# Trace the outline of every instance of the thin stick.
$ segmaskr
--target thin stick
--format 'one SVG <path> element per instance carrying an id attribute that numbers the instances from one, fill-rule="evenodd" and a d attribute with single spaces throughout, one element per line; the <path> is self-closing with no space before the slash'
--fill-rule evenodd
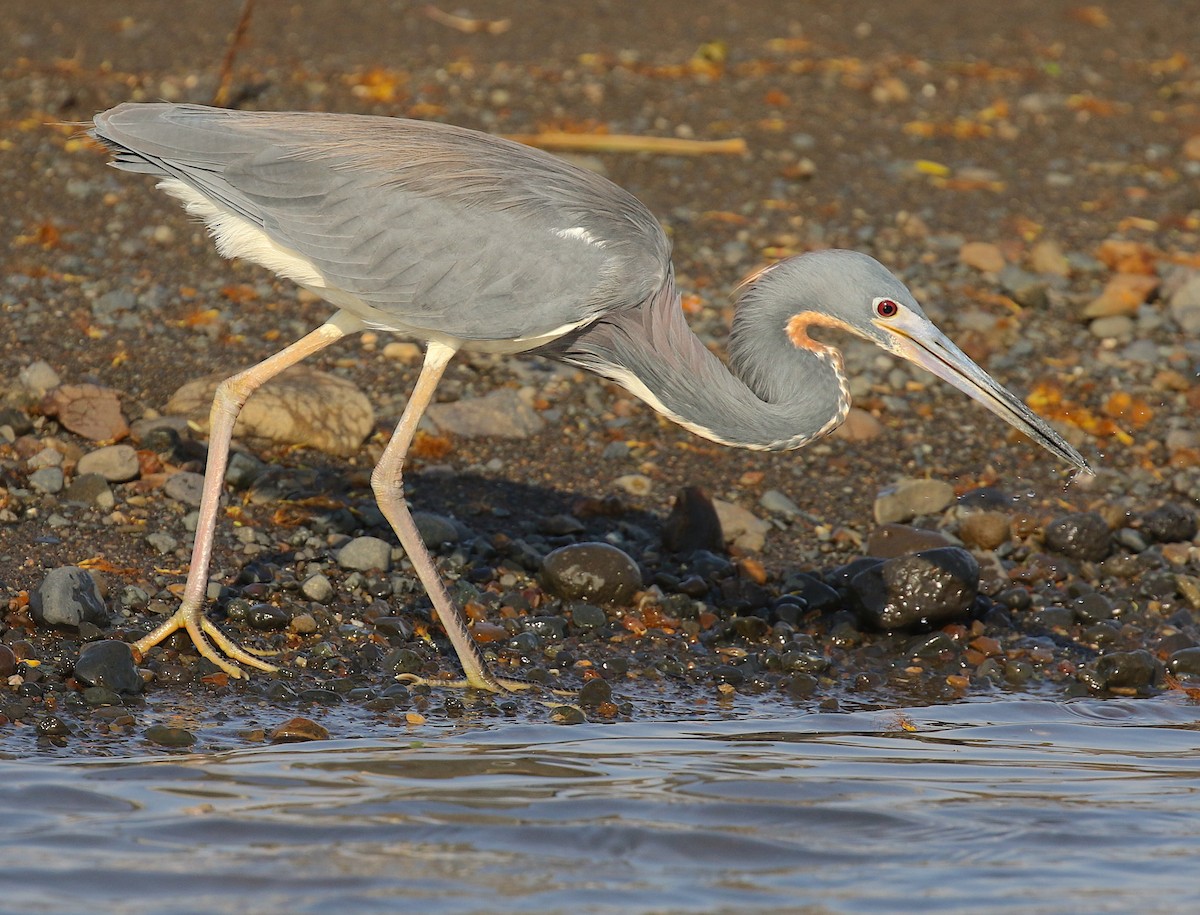
<path id="1" fill-rule="evenodd" d="M 582 134 L 554 131 L 548 131 L 535 134 L 509 135 L 505 138 L 527 145 L 553 151 L 636 153 L 641 152 L 663 155 L 741 155 L 748 151 L 746 141 L 740 137 L 721 140 L 694 140 L 677 138 L 627 135 Z"/>
<path id="2" fill-rule="evenodd" d="M 255 0 L 243 0 L 241 12 L 221 67 L 218 86 L 213 96 L 212 105 L 218 107 L 224 107 L 228 104 L 232 79 L 232 71 L 234 60 L 244 41 L 249 25 L 254 6 Z"/>

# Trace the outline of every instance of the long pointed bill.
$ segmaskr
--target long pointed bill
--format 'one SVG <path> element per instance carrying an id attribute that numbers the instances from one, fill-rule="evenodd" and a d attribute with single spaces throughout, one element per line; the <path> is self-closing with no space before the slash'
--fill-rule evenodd
<path id="1" fill-rule="evenodd" d="M 924 368 L 964 392 L 1052 453 L 1073 464 L 1083 473 L 1094 474 L 1082 455 L 1012 393 L 995 381 L 929 321 L 909 314 L 906 320 L 890 323 L 876 322 L 878 326 L 892 334 L 892 352 Z"/>

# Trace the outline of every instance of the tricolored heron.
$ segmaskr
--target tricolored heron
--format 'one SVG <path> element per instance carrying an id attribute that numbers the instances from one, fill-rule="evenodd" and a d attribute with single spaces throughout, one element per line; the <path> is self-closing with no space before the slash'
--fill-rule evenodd
<path id="1" fill-rule="evenodd" d="M 1061 458 L 1088 472 L 1085 459 L 1018 399 L 974 363 L 929 321 L 906 286 L 870 256 L 840 249 L 807 253 L 767 266 L 741 287 L 725 365 L 688 329 L 674 284 L 669 242 L 656 219 L 636 198 L 604 178 L 541 151 L 486 134 L 445 124 L 380 117 L 294 112 L 244 112 L 175 104 L 124 104 L 96 116 L 91 135 L 111 148 L 118 169 L 150 175 L 206 224 L 220 254 L 257 263 L 315 293 L 338 309 L 328 321 L 277 354 L 221 383 L 213 402 L 205 482 L 188 578 L 178 613 L 134 645 L 141 653 L 184 628 L 201 654 L 234 677 L 244 673 L 236 662 L 271 671 L 274 667 L 230 641 L 202 612 L 221 488 L 236 415 L 251 393 L 274 375 L 348 334 L 368 329 L 392 331 L 427 344 L 415 389 L 371 477 L 374 494 L 427 592 L 465 670 L 464 685 L 495 691 L 519 689 L 526 684 L 494 675 L 449 595 L 409 513 L 401 485 L 406 452 L 449 359 L 460 349 L 540 355 L 582 367 L 620 384 L 658 411 L 698 435 L 728 446 L 763 450 L 793 450 L 833 430 L 846 416 L 851 401 L 840 353 L 807 335 L 811 326 L 841 327 L 917 364 L 956 386 Z"/>

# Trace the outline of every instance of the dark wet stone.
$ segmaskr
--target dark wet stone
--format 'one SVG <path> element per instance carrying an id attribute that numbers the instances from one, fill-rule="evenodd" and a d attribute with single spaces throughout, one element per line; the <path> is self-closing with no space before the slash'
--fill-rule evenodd
<path id="1" fill-rule="evenodd" d="M 1157 680 L 1160 670 L 1160 664 L 1149 651 L 1143 649 L 1139 650 L 1111 652 L 1100 657 L 1095 663 L 1095 680 L 1103 689 L 1126 688 L 1138 688 L 1152 685 Z M 1094 687 L 1094 683 L 1088 683 Z"/>
<path id="2" fill-rule="evenodd" d="M 1187 507 L 1174 503 L 1167 503 L 1146 514 L 1142 520 L 1142 533 L 1152 541 L 1164 543 L 1188 541 L 1197 535 L 1197 519 L 1195 513 Z"/>
<path id="3" fill-rule="evenodd" d="M 1071 602 L 1070 607 L 1076 618 L 1082 623 L 1091 623 L 1115 618 L 1119 611 L 1109 599 L 1100 593 L 1090 593 L 1077 598 Z"/>
<path id="4" fill-rule="evenodd" d="M 39 588 L 30 595 L 30 613 L 39 625 L 77 628 L 85 620 L 104 627 L 110 624 L 108 612 L 96 582 L 87 571 L 73 566 L 63 566 L 55 569 L 48 573 Z"/>
<path id="5" fill-rule="evenodd" d="M 636 562 L 624 552 L 606 543 L 591 542 L 565 546 L 553 551 L 544 558 L 542 569 L 543 583 L 547 589 L 558 596 L 568 599 L 581 599 L 591 601 L 625 603 L 642 587 L 642 577 Z"/>
<path id="6" fill-rule="evenodd" d="M 780 661 L 783 670 L 795 673 L 819 673 L 829 668 L 829 660 L 818 653 L 796 650 L 787 650 L 781 656 Z"/>
<path id="7" fill-rule="evenodd" d="M 577 698 L 579 704 L 585 708 L 595 708 L 603 703 L 612 701 L 612 689 L 606 680 L 595 678 L 586 682 L 579 692 Z"/>
<path id="8" fill-rule="evenodd" d="M 897 523 L 886 523 L 878 526 L 871 531 L 866 544 L 866 552 L 869 556 L 884 559 L 894 558 L 930 549 L 951 546 L 951 541 L 940 533 Z"/>
<path id="9" fill-rule="evenodd" d="M 1030 617 L 1031 622 L 1037 626 L 1050 630 L 1066 630 L 1075 624 L 1075 615 L 1069 608 L 1058 606 L 1049 606 L 1033 612 Z"/>
<path id="10" fill-rule="evenodd" d="M 561 641 L 566 636 L 567 623 L 566 618 L 559 616 L 541 616 L 528 618 L 524 622 L 526 630 L 536 635 L 543 642 Z"/>
<path id="11" fill-rule="evenodd" d="M 247 612 L 246 621 L 249 626 L 258 631 L 279 631 L 287 628 L 291 620 L 291 615 L 283 608 L 264 603 L 259 603 L 251 606 Z"/>
<path id="12" fill-rule="evenodd" d="M 809 610 L 824 612 L 835 608 L 841 604 L 841 598 L 835 589 L 814 576 L 806 573 L 797 573 L 788 577 L 783 585 L 782 590 L 801 599 Z"/>
<path id="13" fill-rule="evenodd" d="M 688 555 L 683 565 L 683 571 L 699 577 L 707 581 L 723 578 L 733 573 L 735 567 L 729 560 L 708 550 L 697 550 Z"/>
<path id="14" fill-rule="evenodd" d="M 81 696 L 86 704 L 93 708 L 100 707 L 122 705 L 120 694 L 109 688 L 98 686 L 93 686 L 85 689 L 81 692 Z"/>
<path id="15" fill-rule="evenodd" d="M 734 629 L 740 637 L 754 641 L 759 641 L 766 637 L 771 631 L 769 623 L 765 620 L 756 616 L 739 616 L 731 620 Z"/>
<path id="16" fill-rule="evenodd" d="M 401 648 L 393 651 L 385 657 L 382 665 L 384 670 L 393 675 L 419 672 L 422 668 L 424 663 L 420 655 L 411 649 Z"/>
<path id="17" fill-rule="evenodd" d="M 709 590 L 709 586 L 706 580 L 699 575 L 693 574 L 687 576 L 678 582 L 675 589 L 680 593 L 692 598 L 701 598 L 705 596 Z"/>
<path id="18" fill-rule="evenodd" d="M 797 699 L 807 699 L 815 695 L 819 687 L 819 680 L 814 676 L 802 673 L 798 673 L 791 677 L 787 684 L 788 695 Z"/>
<path id="19" fill-rule="evenodd" d="M 1094 562 L 1102 560 L 1107 556 L 1110 546 L 1110 533 L 1107 525 L 1102 516 L 1096 512 L 1070 514 L 1056 520 L 1047 525 L 1044 536 L 1046 548 L 1069 557 Z"/>
<path id="20" fill-rule="evenodd" d="M 321 688 L 309 688 L 299 692 L 298 697 L 300 701 L 329 706 L 334 706 L 339 704 L 343 701 L 341 695 L 336 690 Z"/>
<path id="21" fill-rule="evenodd" d="M 268 686 L 266 693 L 266 698 L 273 703 L 289 703 L 297 700 L 298 697 L 294 689 L 286 683 L 275 681 Z"/>
<path id="22" fill-rule="evenodd" d="M 1200 647 L 1188 647 L 1176 651 L 1170 655 L 1167 664 L 1168 671 L 1173 675 L 1179 677 L 1200 677 Z"/>
<path id="23" fill-rule="evenodd" d="M 880 558 L 870 557 L 863 557 L 851 561 L 845 565 L 838 567 L 826 575 L 827 583 L 835 589 L 845 589 L 849 587 L 851 580 L 861 573 L 881 563 Z"/>
<path id="24" fill-rule="evenodd" d="M 957 504 L 966 508 L 984 510 L 1010 508 L 1014 501 L 1012 495 L 995 487 L 981 487 L 969 491 L 960 496 Z"/>
<path id="25" fill-rule="evenodd" d="M 1032 603 L 1031 595 L 1025 588 L 1013 587 L 1000 592 L 993 598 L 996 603 L 1013 610 L 1021 610 L 1028 609 Z"/>
<path id="26" fill-rule="evenodd" d="M 10 676 L 15 672 L 17 662 L 15 654 L 9 646 L 0 644 L 0 678 L 6 678 Z"/>
<path id="27" fill-rule="evenodd" d="M 33 429 L 31 417 L 22 410 L 10 407 L 0 409 L 0 426 L 9 425 L 12 429 L 16 436 L 28 435 Z"/>
<path id="28" fill-rule="evenodd" d="M 68 725 L 56 715 L 47 715 L 37 721 L 36 728 L 37 735 L 40 737 L 63 737 L 70 736 L 72 732 Z"/>
<path id="29" fill-rule="evenodd" d="M 393 616 L 380 616 L 373 621 L 374 628 L 390 639 L 395 639 L 401 641 L 406 641 L 412 637 L 413 629 L 411 620 L 405 617 Z"/>
<path id="30" fill-rule="evenodd" d="M 1011 538 L 1011 522 L 1007 514 L 995 511 L 976 511 L 968 514 L 961 519 L 958 533 L 963 542 L 969 547 L 984 550 L 994 550 Z"/>
<path id="31" fill-rule="evenodd" d="M 689 553 L 699 550 L 722 552 L 725 548 L 723 531 L 712 500 L 701 487 L 690 486 L 682 489 L 677 493 L 670 513 L 663 523 L 662 542 L 664 549 L 673 553 Z"/>
<path id="32" fill-rule="evenodd" d="M 873 565 L 850 580 L 850 591 L 856 602 L 862 620 L 879 629 L 890 630 L 919 625 L 936 625 L 966 616 L 978 592 L 979 565 L 969 552 L 960 548 L 951 547 L 931 550 Z"/>
<path id="33" fill-rule="evenodd" d="M 587 529 L 582 521 L 572 515 L 566 514 L 557 514 L 540 519 L 538 526 L 539 532 L 552 536 L 568 536 L 582 533 Z"/>
<path id="34" fill-rule="evenodd" d="M 607 615 L 603 609 L 591 604 L 580 602 L 572 605 L 571 610 L 571 617 L 574 625 L 582 629 L 597 629 L 607 624 Z"/>
<path id="35" fill-rule="evenodd" d="M 144 684 L 135 664 L 131 647 L 126 643 L 116 640 L 101 640 L 84 645 L 74 666 L 74 677 L 89 686 L 102 687 L 126 694 L 135 694 L 142 691 Z"/>
<path id="36" fill-rule="evenodd" d="M 196 740 L 195 735 L 187 729 L 160 725 L 156 725 L 147 728 L 144 733 L 146 740 L 157 745 L 172 748 L 182 748 L 192 746 Z"/>
<path id="37" fill-rule="evenodd" d="M 457 543 L 460 539 L 460 531 L 453 521 L 440 515 L 426 512 L 413 512 L 412 517 L 425 545 L 431 549 L 449 543 Z"/>
<path id="38" fill-rule="evenodd" d="M 295 717 L 273 729 L 268 736 L 272 743 L 279 743 L 302 742 L 317 740 L 325 740 L 329 738 L 329 731 L 319 724 L 305 717 Z"/>
<path id="39" fill-rule="evenodd" d="M 572 706 L 563 705 L 555 707 L 550 711 L 551 721 L 557 724 L 568 725 L 572 725 L 581 724 L 586 722 L 586 717 L 581 710 Z"/>
<path id="40" fill-rule="evenodd" d="M 718 665 L 713 667 L 710 674 L 713 681 L 718 684 L 728 684 L 735 687 L 744 683 L 745 679 L 745 674 L 743 670 L 738 667 L 730 665 Z"/>

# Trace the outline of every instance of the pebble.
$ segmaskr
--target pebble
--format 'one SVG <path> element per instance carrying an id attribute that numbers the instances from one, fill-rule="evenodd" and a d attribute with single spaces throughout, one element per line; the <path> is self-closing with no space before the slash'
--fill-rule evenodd
<path id="1" fill-rule="evenodd" d="M 76 434 L 93 441 L 116 441 L 129 435 L 129 428 L 122 412 L 118 392 L 92 384 L 61 385 L 47 396 L 42 405 L 44 412 L 55 416 L 63 427 Z"/>
<path id="2" fill-rule="evenodd" d="M 847 413 L 845 420 L 831 433 L 836 437 L 854 443 L 862 443 L 872 441 L 881 435 L 884 430 L 883 424 L 872 414 L 858 407 L 851 407 Z"/>
<path id="3" fill-rule="evenodd" d="M 1141 532 L 1153 542 L 1164 543 L 1190 541 L 1196 536 L 1198 529 L 1196 514 L 1188 507 L 1175 503 L 1167 503 L 1143 515 Z"/>
<path id="4" fill-rule="evenodd" d="M 603 609 L 593 604 L 578 601 L 571 606 L 571 618 L 574 625 L 581 629 L 597 629 L 604 626 L 608 622 L 607 615 Z"/>
<path id="5" fill-rule="evenodd" d="M 41 626 L 78 628 L 81 623 L 91 623 L 100 626 L 106 626 L 110 623 L 108 612 L 96 581 L 86 570 L 71 565 L 54 569 L 48 573 L 39 588 L 30 595 L 30 610 L 34 620 Z"/>
<path id="6" fill-rule="evenodd" d="M 956 547 L 947 547 L 889 560 L 870 566 L 852 578 L 848 586 L 864 621 L 878 629 L 891 630 L 915 626 L 940 625 L 965 616 L 978 593 L 979 565 L 968 551 Z"/>
<path id="7" fill-rule="evenodd" d="M 334 598 L 334 588 L 329 579 L 322 573 L 318 572 L 305 579 L 301 585 L 301 593 L 309 600 L 323 604 L 329 603 Z M 388 555 L 390 561 L 390 547 Z"/>
<path id="8" fill-rule="evenodd" d="M 663 523 L 662 534 L 663 546 L 668 552 L 686 554 L 701 550 L 720 553 L 725 547 L 725 539 L 721 523 L 712 500 L 702 488 L 694 486 L 682 488 L 676 495 L 670 513 Z"/>
<path id="9" fill-rule="evenodd" d="M 368 571 L 373 570 L 388 571 L 391 567 L 391 546 L 387 541 L 371 536 L 362 536 L 353 539 L 338 551 L 336 558 L 339 566 L 344 569 L 356 571 Z"/>
<path id="10" fill-rule="evenodd" d="M 786 495 L 778 490 L 771 489 L 764 492 L 760 499 L 760 504 L 764 509 L 773 514 L 779 514 L 789 518 L 799 517 L 803 514 L 802 510 Z"/>
<path id="11" fill-rule="evenodd" d="M 16 668 L 17 661 L 16 656 L 12 649 L 6 645 L 0 644 L 0 678 L 6 678 L 12 675 Z"/>
<path id="12" fill-rule="evenodd" d="M 584 600 L 602 603 L 610 602 L 628 603 L 642 587 L 641 573 L 636 561 L 619 549 L 607 543 L 589 542 L 564 546 L 546 555 L 541 569 L 544 586 L 557 596 L 571 600 Z"/>
<path id="13" fill-rule="evenodd" d="M 1064 277 L 1068 277 L 1071 271 L 1070 263 L 1057 242 L 1049 239 L 1044 239 L 1034 244 L 1030 251 L 1030 263 L 1034 271 L 1038 273 Z"/>
<path id="14" fill-rule="evenodd" d="M 1167 669 L 1173 675 L 1179 677 L 1200 677 L 1200 647 L 1190 647 L 1176 651 L 1169 656 L 1167 663 Z"/>
<path id="15" fill-rule="evenodd" d="M 144 732 L 145 739 L 154 744 L 171 748 L 184 748 L 192 746 L 196 741 L 195 735 L 190 731 L 183 728 L 159 725 L 155 725 L 147 728 Z"/>
<path id="16" fill-rule="evenodd" d="M 64 475 L 61 467 L 46 467 L 37 470 L 29 475 L 28 480 L 30 487 L 36 491 L 48 494 L 56 494 L 62 491 L 64 487 Z"/>
<path id="17" fill-rule="evenodd" d="M 955 545 L 947 537 L 936 531 L 922 529 L 900 524 L 883 524 L 872 530 L 865 543 L 865 552 L 867 556 L 883 559 L 888 559 L 936 548 Z"/>
<path id="18" fill-rule="evenodd" d="M 770 522 L 759 518 L 750 511 L 736 504 L 713 498 L 712 503 L 715 510 L 725 539 L 738 549 L 747 552 L 759 552 L 764 548 L 766 535 L 772 529 Z"/>
<path id="19" fill-rule="evenodd" d="M 441 433 L 469 437 L 525 438 L 541 431 L 546 424 L 518 390 L 504 387 L 481 397 L 464 399 L 456 402 L 431 404 L 425 414 Z"/>
<path id="20" fill-rule="evenodd" d="M 1161 666 L 1150 651 L 1143 649 L 1128 651 L 1115 651 L 1101 656 L 1095 663 L 1094 677 L 1089 677 L 1084 673 L 1085 682 L 1093 689 L 1136 689 L 1152 685 L 1160 678 Z"/>
<path id="21" fill-rule="evenodd" d="M 1108 526 L 1101 515 L 1095 512 L 1069 514 L 1053 521 L 1046 526 L 1044 534 L 1045 545 L 1050 550 L 1072 558 L 1096 562 L 1102 560 L 1109 554 L 1111 536 Z"/>
<path id="22" fill-rule="evenodd" d="M 99 448 L 82 456 L 77 463 L 76 472 L 80 474 L 97 474 L 109 482 L 126 482 L 134 479 L 139 475 L 140 469 L 137 453 L 133 447 L 125 444 L 118 444 Z"/>
<path id="23" fill-rule="evenodd" d="M 121 694 L 136 694 L 142 691 L 144 682 L 138 671 L 131 648 L 127 643 L 116 640 L 102 640 L 89 643 L 83 646 L 74 667 L 74 677 L 89 686 L 106 688 Z"/>
<path id="24" fill-rule="evenodd" d="M 233 434 L 238 438 L 263 440 L 284 445 L 300 445 L 344 457 L 356 454 L 374 427 L 375 415 L 367 396 L 349 380 L 305 366 L 293 366 L 255 391 L 240 412 Z M 174 393 L 164 408 L 165 413 L 185 416 L 200 429 L 207 430 L 211 405 L 217 387 L 225 375 L 214 375 L 187 383 Z"/>
<path id="25" fill-rule="evenodd" d="M 998 246 L 991 243 L 975 241 L 966 243 L 959 249 L 959 258 L 962 263 L 972 268 L 983 272 L 998 273 L 1003 269 L 1006 263 L 1005 257 Z"/>
<path id="26" fill-rule="evenodd" d="M 918 516 L 939 513 L 954 503 L 955 496 L 954 489 L 948 482 L 930 479 L 904 479 L 881 491 L 875 499 L 874 512 L 876 521 L 881 524 L 909 521 Z"/>
<path id="27" fill-rule="evenodd" d="M 203 474 L 187 471 L 180 471 L 167 477 L 163 485 L 163 491 L 166 496 L 187 506 L 196 507 L 200 505 L 204 482 Z"/>
<path id="28" fill-rule="evenodd" d="M 1092 300 L 1083 310 L 1083 317 L 1090 319 L 1120 315 L 1129 317 L 1136 316 L 1140 307 L 1159 286 L 1159 277 L 1149 275 L 1128 273 L 1118 273 L 1110 279 L 1098 297 Z"/>
<path id="29" fill-rule="evenodd" d="M 102 509 L 112 509 L 115 505 L 115 498 L 107 481 L 100 474 L 86 473 L 75 477 L 64 493 L 65 500 L 86 505 L 93 505 Z"/>
<path id="30" fill-rule="evenodd" d="M 412 517 L 425 545 L 432 549 L 448 543 L 457 543 L 460 539 L 459 529 L 452 520 L 440 515 L 426 512 L 413 512 Z"/>
<path id="31" fill-rule="evenodd" d="M 272 730 L 269 735 L 271 742 L 277 744 L 281 743 L 302 742 L 329 739 L 329 732 L 325 727 L 305 717 L 297 716 L 279 725 Z"/>
<path id="32" fill-rule="evenodd" d="M 608 682 L 600 678 L 595 678 L 587 681 L 579 691 L 576 699 L 581 707 L 593 709 L 612 700 L 612 689 Z"/>
<path id="33" fill-rule="evenodd" d="M 994 550 L 1011 538 L 1011 521 L 1007 514 L 995 511 L 978 511 L 965 514 L 960 521 L 958 532 L 959 536 L 967 546 L 982 550 Z"/>
<path id="34" fill-rule="evenodd" d="M 617 477 L 612 483 L 615 487 L 636 496 L 644 496 L 650 494 L 653 488 L 653 484 L 650 478 L 642 474 L 628 474 Z"/>
<path id="35" fill-rule="evenodd" d="M 1029 308 L 1040 309 L 1046 306 L 1048 299 L 1047 292 L 1049 284 L 1045 276 L 1033 273 L 1015 265 L 1009 265 L 1002 270 L 996 279 L 1003 290 L 1018 304 Z"/>
<path id="36" fill-rule="evenodd" d="M 18 372 L 18 383 L 26 390 L 35 396 L 40 397 L 61 385 L 61 378 L 49 364 L 41 359 L 21 368 Z"/>
<path id="37" fill-rule="evenodd" d="M 1133 319 L 1124 315 L 1112 315 L 1093 320 L 1089 326 L 1089 330 L 1092 335 L 1100 339 L 1127 340 L 1131 339 L 1135 330 L 1135 325 Z"/>

